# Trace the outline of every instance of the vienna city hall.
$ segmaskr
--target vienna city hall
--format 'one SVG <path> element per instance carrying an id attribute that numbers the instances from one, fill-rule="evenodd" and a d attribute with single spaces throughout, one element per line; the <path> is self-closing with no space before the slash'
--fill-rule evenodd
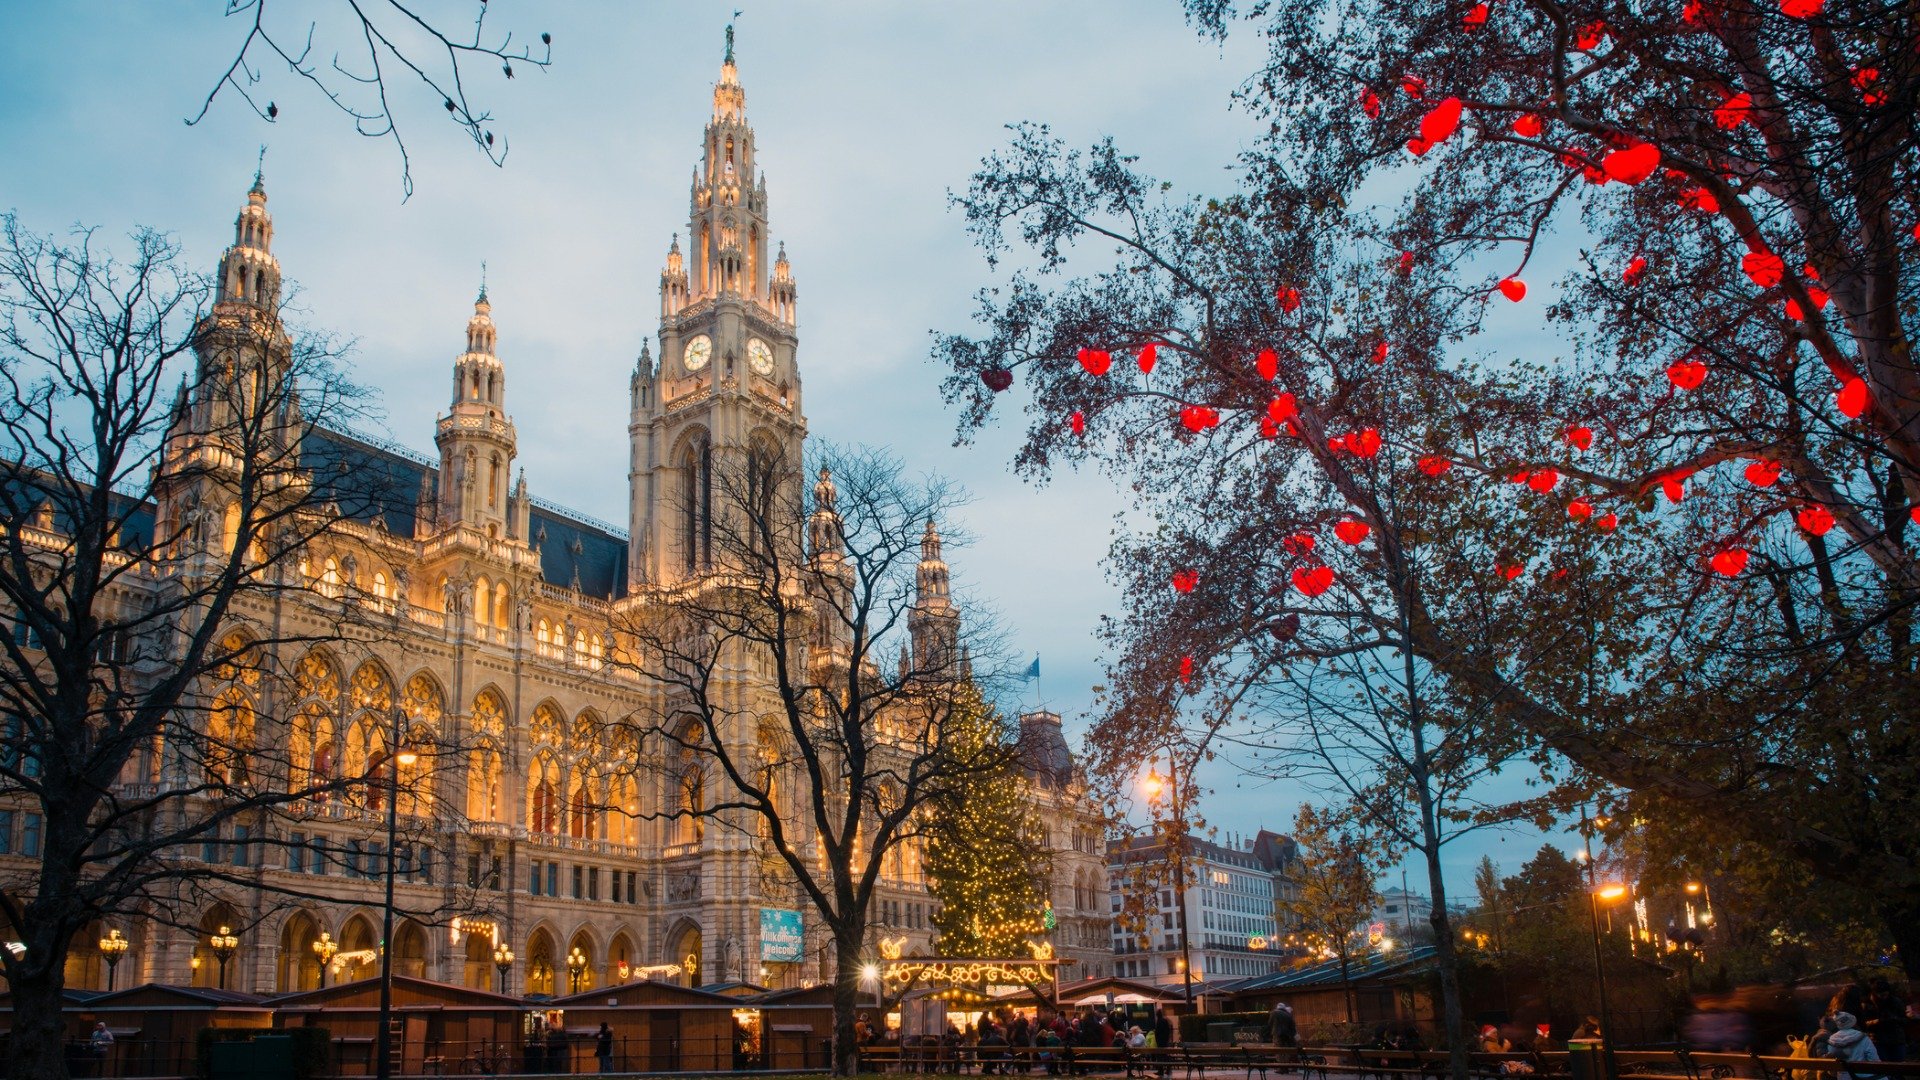
<path id="1" fill-rule="evenodd" d="M 769 197 L 729 42 L 694 178 L 686 237 L 675 234 L 661 273 L 658 339 L 641 344 L 630 382 L 630 505 L 625 530 L 545 503 L 515 463 L 519 439 L 506 396 L 513 365 L 511 299 L 480 292 L 451 372 L 451 405 L 435 424 L 431 456 L 334 428 L 308 429 L 327 457 L 379 482 L 378 496 L 334 522 L 299 555 L 312 592 L 235 620 L 274 627 L 273 640 L 312 639 L 259 674 L 237 676 L 212 692 L 204 723 L 226 744 L 252 739 L 289 763 L 291 782 L 365 773 L 387 754 L 389 728 L 404 721 L 407 741 L 458 747 L 394 800 L 405 848 L 386 847 L 388 808 L 376 794 L 288 803 L 251 828 L 274 833 L 266 845 L 234 823 L 193 853 L 221 870 L 202 901 L 168 921 L 109 919 L 127 943 L 117 969 L 119 987 L 152 982 L 274 994 L 372 976 L 378 971 L 387 860 L 396 859 L 396 909 L 433 915 L 400 919 L 389 945 L 395 974 L 520 994 L 563 994 L 650 977 L 686 984 L 806 985 L 832 976 L 831 940 L 789 883 L 770 877 L 747 829 L 717 827 L 696 811 L 725 803 L 724 778 L 627 767 L 641 749 L 620 737 L 619 719 L 647 708 L 646 655 L 622 657 L 614 629 L 658 590 L 702 573 L 700 503 L 716 464 L 756 443 L 773 446 L 798 485 L 805 440 L 795 275 L 770 233 Z M 1051 937 L 1065 980 L 1107 975 L 1112 944 L 1104 841 L 1054 713 L 1020 718 L 1023 762 L 1051 850 Z M 282 284 L 265 184 L 256 178 L 219 265 L 212 319 L 276 318 Z M 914 849 L 888 861 L 870 911 L 869 944 L 929 954 L 935 905 Z M 934 522 L 922 542 L 911 647 L 932 648 L 959 623 Z M 161 489 L 153 518 L 220 545 L 221 508 Z M 133 792 L 192 782 L 178 755 L 161 746 L 131 763 L 122 781 Z M 106 987 L 108 970 L 90 932 L 75 940 L 68 987 Z M 36 815 L 16 810 L 7 815 L 0 860 L 30 858 L 38 846 Z M 338 611 L 349 602 L 372 634 L 338 630 Z M 402 443 L 418 410 L 401 402 L 392 410 Z M 192 768 L 245 769 L 246 761 L 208 758 Z M 447 313 L 449 344 L 458 341 L 457 313 Z"/>

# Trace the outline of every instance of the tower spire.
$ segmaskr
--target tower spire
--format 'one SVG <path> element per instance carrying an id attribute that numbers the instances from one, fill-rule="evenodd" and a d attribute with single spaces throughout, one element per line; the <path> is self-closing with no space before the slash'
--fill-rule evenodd
<path id="1" fill-rule="evenodd" d="M 257 171 L 246 201 L 236 218 L 234 242 L 223 254 L 218 267 L 216 304 L 242 303 L 271 312 L 277 309 L 280 293 L 281 267 L 271 252 L 273 225 L 268 211 L 262 171 Z"/>
<path id="2" fill-rule="evenodd" d="M 497 333 L 485 284 L 484 265 L 482 284 L 466 328 L 466 350 L 454 363 L 451 410 L 438 421 L 435 441 L 441 452 L 439 503 L 443 523 L 481 529 L 496 537 L 509 534 L 508 478 L 518 448 L 514 425 L 504 410 L 505 371 L 497 352 Z"/>

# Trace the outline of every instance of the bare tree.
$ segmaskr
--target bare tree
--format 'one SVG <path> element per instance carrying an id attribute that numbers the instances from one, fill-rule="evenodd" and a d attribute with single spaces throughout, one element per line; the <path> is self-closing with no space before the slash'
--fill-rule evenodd
<path id="1" fill-rule="evenodd" d="M 37 844 L 0 868 L 0 911 L 21 949 L 0 951 L 13 1002 L 10 1075 L 65 1076 L 62 997 L 66 959 L 78 933 L 110 915 L 181 927 L 208 901 L 265 890 L 299 891 L 262 875 L 265 856 L 293 843 L 285 824 L 320 801 L 341 800 L 375 818 L 396 799 L 409 812 L 399 836 L 413 846 L 428 814 L 419 803 L 440 750 L 398 754 L 393 739 L 433 744 L 391 687 L 353 691 L 369 731 L 360 753 L 324 763 L 302 747 L 299 723 L 272 708 L 313 672 L 281 661 L 325 640 L 347 649 L 380 633 L 376 607 L 306 562 L 305 545 L 360 510 L 376 479 L 315 451 L 317 425 L 352 416 L 359 399 L 324 339 L 295 338 L 280 319 L 278 268 L 236 246 L 215 285 L 180 269 L 174 242 L 154 232 L 137 233 L 133 258 L 118 263 L 82 231 L 70 245 L 24 231 L 8 216 L 0 249 L 0 433 L 0 601 L 11 632 L 0 636 L 0 805 L 33 819 Z M 337 851 L 313 853 L 316 860 L 345 860 Z"/>
<path id="2" fill-rule="evenodd" d="M 494 34 L 487 30 L 487 0 L 474 0 L 471 34 L 455 31 L 456 23 L 404 0 L 354 0 L 330 5 L 326 18 L 311 18 L 313 6 L 297 5 L 284 23 L 270 16 L 283 6 L 266 0 L 228 0 L 224 16 L 246 22 L 247 33 L 188 125 L 202 121 L 223 92 L 234 92 L 263 120 L 276 123 L 281 107 L 262 91 L 268 67 L 284 64 L 289 74 L 317 89 L 333 107 L 348 116 L 363 137 L 391 139 L 401 158 L 404 196 L 413 194 L 410 157 L 395 99 L 412 83 L 436 102 L 496 167 L 504 164 L 509 145 L 491 129 L 492 114 L 469 95 L 476 65 L 499 65 L 501 78 L 512 80 L 518 68 L 544 69 L 551 64 L 551 34 L 541 31 L 538 45 L 516 45 L 512 31 Z"/>
<path id="3" fill-rule="evenodd" d="M 928 809 L 969 781 L 993 775 L 1004 765 L 1005 747 L 955 740 L 956 716 L 975 717 L 981 705 L 969 653 L 985 639 L 977 615 L 963 633 L 935 523 L 957 507 L 957 493 L 939 480 L 910 481 L 894 461 L 870 451 L 824 453 L 810 494 L 776 451 L 714 462 L 711 498 L 700 501 L 712 534 L 702 573 L 662 587 L 617 630 L 631 647 L 638 676 L 655 689 L 655 704 L 624 719 L 653 751 L 674 800 L 665 811 L 693 842 L 709 827 L 745 837 L 780 870 L 824 924 L 834 946 L 835 1075 L 856 1072 L 855 1017 L 869 909 L 888 857 L 903 845 L 921 843 Z"/>

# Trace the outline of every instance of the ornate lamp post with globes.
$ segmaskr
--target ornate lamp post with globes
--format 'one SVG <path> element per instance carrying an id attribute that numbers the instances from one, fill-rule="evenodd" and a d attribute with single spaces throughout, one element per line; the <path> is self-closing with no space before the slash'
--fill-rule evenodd
<path id="1" fill-rule="evenodd" d="M 117 965 L 130 948 L 130 942 L 124 937 L 118 928 L 108 930 L 98 943 L 101 955 L 108 968 L 108 991 L 114 990 Z"/>
<path id="2" fill-rule="evenodd" d="M 505 942 L 498 943 L 493 952 L 493 961 L 499 973 L 500 983 L 500 991 L 503 995 L 508 993 L 508 982 L 509 974 L 514 962 L 515 956 Z"/>
<path id="3" fill-rule="evenodd" d="M 332 940 L 329 933 L 323 931 L 316 940 L 312 942 L 311 947 L 319 962 L 319 987 L 324 989 L 327 984 L 327 975 L 329 966 L 339 949 L 338 943 Z"/>
<path id="4" fill-rule="evenodd" d="M 580 948 L 574 947 L 566 959 L 566 964 L 569 974 L 570 993 L 579 993 L 580 985 L 589 961 Z"/>
<path id="5" fill-rule="evenodd" d="M 230 927 L 222 925 L 218 932 L 209 938 L 209 947 L 217 959 L 219 966 L 219 988 L 225 989 L 227 985 L 227 967 L 239 944 L 237 936 L 233 935 Z"/>

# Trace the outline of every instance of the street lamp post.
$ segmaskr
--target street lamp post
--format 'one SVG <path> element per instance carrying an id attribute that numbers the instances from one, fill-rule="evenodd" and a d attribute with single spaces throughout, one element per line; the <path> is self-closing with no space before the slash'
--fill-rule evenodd
<path id="1" fill-rule="evenodd" d="M 338 943 L 332 940 L 329 933 L 323 931 L 311 945 L 312 949 L 319 961 L 319 987 L 324 989 L 326 984 L 328 968 L 339 949 Z"/>
<path id="2" fill-rule="evenodd" d="M 392 980 L 391 961 L 394 915 L 394 897 L 396 870 L 397 802 L 399 791 L 398 767 L 411 765 L 418 761 L 418 754 L 405 746 L 403 726 L 406 718 L 405 711 L 396 705 L 392 711 L 391 754 L 387 763 L 386 857 L 382 936 L 380 952 L 380 977 L 376 1072 L 377 1080 L 390 1080 L 392 1073 Z"/>
<path id="3" fill-rule="evenodd" d="M 1184 816 L 1185 804 L 1179 784 L 1175 757 L 1170 749 L 1168 755 L 1169 775 L 1163 786 L 1158 776 L 1150 771 L 1146 783 L 1151 801 L 1157 801 L 1163 787 L 1167 790 L 1169 811 L 1173 815 L 1172 858 L 1178 909 L 1184 1000 L 1190 1008 L 1193 1001 L 1193 983 L 1189 931 L 1185 851 L 1186 833 Z"/>
<path id="4" fill-rule="evenodd" d="M 569 973 L 569 981 L 570 993 L 578 993 L 580 989 L 580 983 L 588 964 L 588 959 L 577 945 L 570 952 L 565 962 Z"/>
<path id="5" fill-rule="evenodd" d="M 99 942 L 99 950 L 108 968 L 108 991 L 114 990 L 116 969 L 118 964 L 130 947 L 130 942 L 124 937 L 118 928 L 108 930 Z"/>
<path id="6" fill-rule="evenodd" d="M 222 925 L 217 934 L 210 936 L 209 945 L 219 964 L 219 987 L 225 990 L 227 977 L 227 964 L 237 950 L 239 942 L 236 936 L 232 934 L 230 927 Z"/>
<path id="7" fill-rule="evenodd" d="M 499 973 L 500 984 L 500 994 L 508 994 L 508 978 L 515 958 L 513 953 L 504 942 L 497 944 L 493 952 L 493 961 Z"/>

